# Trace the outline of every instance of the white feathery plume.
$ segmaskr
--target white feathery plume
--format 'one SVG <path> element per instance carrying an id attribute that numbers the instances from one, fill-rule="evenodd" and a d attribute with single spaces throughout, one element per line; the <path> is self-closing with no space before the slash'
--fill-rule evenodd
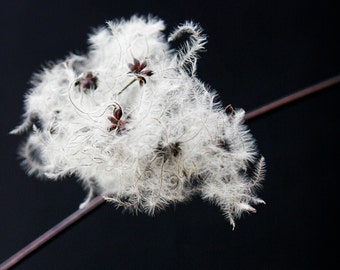
<path id="1" fill-rule="evenodd" d="M 29 135 L 19 152 L 29 173 L 54 180 L 74 174 L 88 191 L 88 196 L 80 207 L 84 207 L 96 194 L 104 194 L 107 200 L 133 212 L 142 211 L 151 215 L 172 203 L 183 202 L 196 194 L 218 205 L 231 224 L 244 212 L 256 212 L 252 205 L 264 202 L 254 194 L 263 178 L 264 159 L 258 154 L 254 140 L 243 123 L 245 111 L 228 106 L 225 110 L 215 101 L 216 93 L 212 92 L 195 75 L 198 53 L 204 49 L 206 38 L 197 24 L 188 21 L 174 30 L 167 42 L 162 32 L 165 28 L 163 20 L 133 16 L 130 20 L 108 22 L 106 27 L 98 28 L 90 37 L 90 49 L 86 55 L 71 54 L 63 60 L 47 67 L 34 77 L 31 88 L 25 98 L 24 122 L 11 133 L 21 133 L 27 130 Z M 189 34 L 188 41 L 178 50 L 172 50 L 169 44 L 184 34 Z"/>

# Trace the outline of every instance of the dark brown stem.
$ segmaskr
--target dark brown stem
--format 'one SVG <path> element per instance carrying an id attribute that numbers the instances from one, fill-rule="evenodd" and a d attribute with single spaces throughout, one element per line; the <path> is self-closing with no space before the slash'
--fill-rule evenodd
<path id="1" fill-rule="evenodd" d="M 30 243 L 22 249 L 13 255 L 5 261 L 0 265 L 0 270 L 6 270 L 12 267 L 18 263 L 27 256 L 36 250 L 44 244 L 65 230 L 80 219 L 94 210 L 104 203 L 105 199 L 101 196 L 96 196 L 84 209 L 79 209 L 67 217 L 59 223 L 50 229 Z"/>
<path id="2" fill-rule="evenodd" d="M 301 90 L 275 101 L 249 112 L 245 115 L 245 121 L 255 118 L 264 114 L 268 112 L 283 106 L 293 102 L 297 100 L 312 94 L 318 91 L 322 90 L 326 88 L 334 85 L 340 83 L 340 75 L 336 76 L 328 79 Z"/>
<path id="3" fill-rule="evenodd" d="M 12 267 L 18 263 L 30 254 L 59 234 L 88 214 L 103 204 L 105 200 L 102 196 L 97 196 L 84 208 L 76 211 L 36 239 L 5 261 L 0 265 L 0 270 L 6 270 Z M 259 116 L 267 113 L 273 110 L 295 101 L 299 99 L 326 88 L 334 85 L 340 83 L 340 75 L 336 76 L 316 84 L 296 92 L 295 93 L 263 106 L 250 112 L 245 115 L 245 120 L 249 120 L 255 118 Z M 136 80 L 132 80 L 128 85 L 121 90 L 119 94 L 125 90 L 129 86 Z"/>

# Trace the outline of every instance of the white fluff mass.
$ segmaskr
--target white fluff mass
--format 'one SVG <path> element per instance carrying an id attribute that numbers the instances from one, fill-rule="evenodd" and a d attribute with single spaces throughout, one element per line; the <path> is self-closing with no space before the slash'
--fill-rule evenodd
<path id="1" fill-rule="evenodd" d="M 163 34 L 164 22 L 156 18 L 135 16 L 130 19 L 106 23 L 106 27 L 98 28 L 89 38 L 90 46 L 87 55 L 70 54 L 63 60 L 50 65 L 33 77 L 32 86 L 26 96 L 24 122 L 11 133 L 27 132 L 29 136 L 20 151 L 29 174 L 33 174 L 54 180 L 71 175 L 77 176 L 89 192 L 82 208 L 97 194 L 103 194 L 107 200 L 135 213 L 141 211 L 150 214 L 171 204 L 188 200 L 195 194 L 218 205 L 231 224 L 244 212 L 256 212 L 252 205 L 264 202 L 254 194 L 263 177 L 264 159 L 258 154 L 254 140 L 244 124 L 244 111 L 228 106 L 226 110 L 216 101 L 216 94 L 196 77 L 197 54 L 204 49 L 206 38 L 197 24 L 187 22 L 177 27 L 167 40 Z M 179 49 L 172 49 L 171 44 L 180 38 L 187 38 Z"/>

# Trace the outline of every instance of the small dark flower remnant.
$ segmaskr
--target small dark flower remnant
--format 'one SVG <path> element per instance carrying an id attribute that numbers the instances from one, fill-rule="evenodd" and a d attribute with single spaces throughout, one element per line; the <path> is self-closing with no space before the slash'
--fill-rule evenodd
<path id="1" fill-rule="evenodd" d="M 163 145 L 162 143 L 159 143 L 156 149 L 156 152 L 158 156 L 164 157 L 164 160 L 166 160 L 173 157 L 176 158 L 181 152 L 181 143 L 179 142 L 175 142 L 167 145 Z"/>
<path id="2" fill-rule="evenodd" d="M 228 152 L 231 152 L 231 144 L 225 139 L 220 139 L 222 138 L 218 139 L 217 143 L 217 147 L 224 149 Z"/>
<path id="3" fill-rule="evenodd" d="M 120 108 L 115 108 L 113 112 L 113 116 L 108 116 L 108 120 L 112 123 L 111 124 L 108 128 L 109 133 L 110 132 L 114 130 L 116 130 L 117 134 L 121 134 L 121 132 L 125 129 L 125 125 L 128 121 L 127 119 L 123 120 L 121 119 L 123 114 L 122 109 Z"/>
<path id="4" fill-rule="evenodd" d="M 225 111 L 228 116 L 234 116 L 235 113 L 233 108 L 231 104 L 230 104 L 226 106 Z"/>
<path id="5" fill-rule="evenodd" d="M 144 69 L 147 65 L 146 61 L 143 61 L 141 64 L 139 60 L 135 59 L 133 65 L 132 63 L 128 64 L 128 66 L 130 70 L 129 74 L 134 74 L 139 82 L 140 86 L 143 86 L 146 82 L 145 76 L 149 77 L 153 75 L 154 74 L 152 70 L 144 70 Z"/>
<path id="6" fill-rule="evenodd" d="M 84 75 L 82 75 L 76 80 L 75 85 L 76 86 L 78 86 L 79 91 L 84 90 L 82 91 L 86 92 L 91 89 L 94 90 L 97 88 L 98 78 L 95 76 L 94 76 L 92 72 L 88 72 Z"/>

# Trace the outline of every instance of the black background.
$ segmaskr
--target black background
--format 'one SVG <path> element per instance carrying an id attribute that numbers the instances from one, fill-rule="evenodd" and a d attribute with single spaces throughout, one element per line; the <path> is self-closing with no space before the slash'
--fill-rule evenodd
<path id="1" fill-rule="evenodd" d="M 17 148 L 24 137 L 7 135 L 20 122 L 24 93 L 29 87 L 29 78 L 47 61 L 63 58 L 70 51 L 86 52 L 88 34 L 94 26 L 102 25 L 108 20 L 123 17 L 128 18 L 133 14 L 154 14 L 165 20 L 168 34 L 176 25 L 189 19 L 200 23 L 209 38 L 207 49 L 199 62 L 198 76 L 219 92 L 223 103 L 250 110 L 276 99 L 340 73 L 339 8 L 334 1 L 309 1 L 305 0 L 273 1 L 232 0 L 220 1 L 76 1 L 24 1 L 12 0 L 1 3 L 0 16 L 1 41 L 0 54 L 1 133 L 0 144 L 1 177 L 0 184 L 0 261 L 4 260 L 78 208 L 86 194 L 73 178 L 54 183 L 26 176 L 17 159 Z M 333 263 L 337 263 L 337 222 L 339 182 L 338 161 L 339 86 L 334 86 L 322 92 L 251 121 L 249 125 L 267 162 L 267 175 L 260 196 L 268 205 L 257 207 L 257 214 L 247 215 L 237 221 L 234 232 L 218 208 L 197 198 L 188 203 L 169 208 L 153 217 L 123 214 L 112 205 L 103 206 L 18 265 L 16 269 L 253 269 L 327 269 Z"/>

